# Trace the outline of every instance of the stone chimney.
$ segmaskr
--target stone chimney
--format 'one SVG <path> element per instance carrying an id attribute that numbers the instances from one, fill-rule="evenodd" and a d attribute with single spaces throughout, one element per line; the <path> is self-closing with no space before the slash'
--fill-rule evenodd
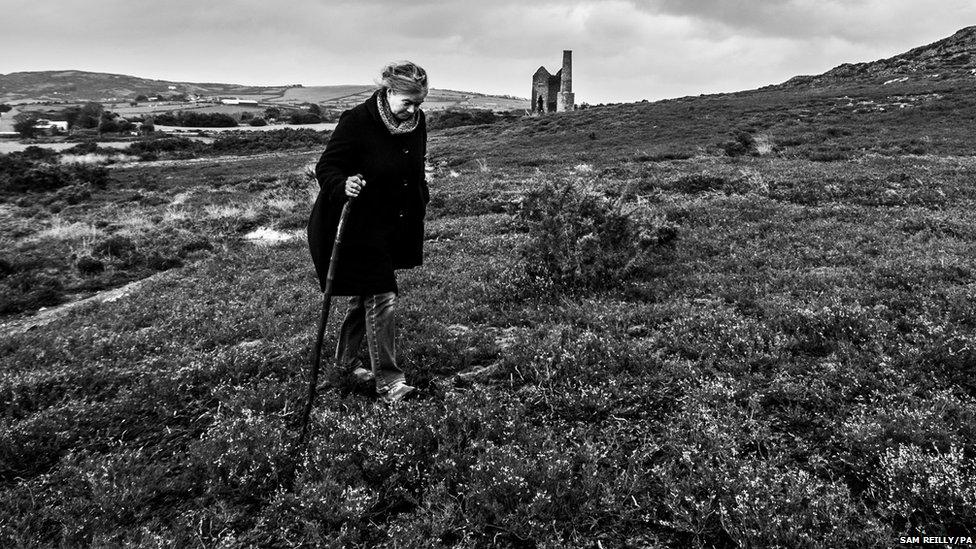
<path id="1" fill-rule="evenodd" d="M 557 112 L 570 111 L 574 110 L 574 94 L 572 91 L 572 50 L 563 50 L 563 60 L 561 72 L 560 90 L 557 99 Z"/>

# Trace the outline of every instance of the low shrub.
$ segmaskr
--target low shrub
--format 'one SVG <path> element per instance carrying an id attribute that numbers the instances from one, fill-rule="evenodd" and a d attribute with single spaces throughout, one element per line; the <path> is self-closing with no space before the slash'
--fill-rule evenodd
<path id="1" fill-rule="evenodd" d="M 54 161 L 58 157 L 58 153 L 51 149 L 32 145 L 27 147 L 25 150 L 20 153 L 13 153 L 9 156 L 19 156 L 25 159 L 36 161 Z"/>
<path id="2" fill-rule="evenodd" d="M 633 208 L 629 211 L 624 210 L 622 200 L 613 205 L 606 196 L 583 182 L 566 180 L 554 184 L 548 182 L 526 194 L 518 212 L 518 217 L 529 225 L 529 240 L 520 251 L 526 270 L 530 277 L 561 288 L 602 288 L 611 287 L 623 281 L 634 266 L 639 265 L 651 248 L 671 241 L 677 234 L 676 228 L 668 223 L 665 217 L 643 208 Z"/>
<path id="3" fill-rule="evenodd" d="M 207 147 L 204 143 L 198 142 L 185 137 L 165 137 L 162 138 L 138 141 L 131 144 L 125 151 L 128 154 L 137 156 L 142 160 L 155 160 L 163 153 L 179 158 L 191 158 Z"/>
<path id="4" fill-rule="evenodd" d="M 215 138 L 214 142 L 202 150 L 214 154 L 232 154 L 237 155 L 297 148 L 324 148 L 331 133 L 309 129 L 298 129 L 287 128 L 262 132 L 226 132 Z"/>
<path id="5" fill-rule="evenodd" d="M 76 205 L 91 198 L 92 194 L 90 184 L 74 184 L 59 189 L 55 194 L 55 200 L 62 200 L 69 205 Z"/>
<path id="6" fill-rule="evenodd" d="M 95 244 L 93 251 L 96 254 L 100 254 L 120 258 L 128 255 L 134 252 L 136 247 L 132 239 L 128 237 L 120 235 L 113 235 Z"/>
<path id="7" fill-rule="evenodd" d="M 182 262 L 179 258 L 169 254 L 157 251 L 153 251 L 144 258 L 145 265 L 151 269 L 158 271 L 163 271 L 182 266 Z"/>
<path id="8" fill-rule="evenodd" d="M 81 274 L 88 275 L 95 274 L 103 272 L 105 267 L 103 262 L 97 259 L 90 257 L 83 257 L 78 260 L 76 265 L 78 270 Z"/>
<path id="9" fill-rule="evenodd" d="M 106 167 L 80 164 L 61 165 L 52 161 L 57 155 L 52 157 L 45 154 L 40 158 L 26 152 L 21 153 L 13 153 L 6 155 L 0 155 L 0 194 L 14 194 L 36 192 L 48 192 L 72 185 L 90 185 L 99 188 L 104 188 L 109 180 L 109 173 Z"/>
<path id="10" fill-rule="evenodd" d="M 901 531 L 927 530 L 928 525 L 940 524 L 949 531 L 961 531 L 976 520 L 976 493 L 971 489 L 976 479 L 976 470 L 971 459 L 966 458 L 961 448 L 951 447 L 945 452 L 930 452 L 913 445 L 900 445 L 896 448 L 888 448 L 882 457 L 874 488 L 880 499 L 879 512 Z"/>
<path id="11" fill-rule="evenodd" d="M 722 144 L 722 148 L 726 155 L 732 157 L 757 154 L 756 140 L 752 134 L 744 131 L 735 131 L 729 140 Z"/>
<path id="12" fill-rule="evenodd" d="M 485 124 L 491 124 L 502 118 L 492 111 L 487 109 L 460 109 L 454 108 L 441 111 L 435 111 L 427 115 L 427 124 L 429 129 L 444 129 L 463 126 Z"/>
<path id="13" fill-rule="evenodd" d="M 322 118 L 318 114 L 310 113 L 297 112 L 292 114 L 291 114 L 288 120 L 290 124 L 298 125 L 307 124 L 318 124 L 322 122 Z"/>
<path id="14" fill-rule="evenodd" d="M 660 151 L 644 152 L 639 153 L 634 156 L 634 162 L 657 162 L 675 160 L 685 160 L 694 157 L 694 153 L 686 150 L 670 149 L 658 150 Z"/>
<path id="15" fill-rule="evenodd" d="M 200 113 L 189 111 L 180 111 L 176 113 L 163 113 L 155 116 L 155 123 L 167 126 L 196 127 L 234 127 L 238 125 L 237 121 L 233 116 L 223 113 Z"/>
<path id="16" fill-rule="evenodd" d="M 63 282 L 57 277 L 43 272 L 31 271 L 29 272 L 19 272 L 5 277 L 0 283 L 0 315 L 14 314 L 60 303 L 63 299 Z"/>
<path id="17" fill-rule="evenodd" d="M 730 185 L 730 181 L 723 177 L 710 175 L 705 173 L 683 176 L 667 186 L 672 189 L 687 194 L 697 194 L 711 191 L 724 189 Z"/>

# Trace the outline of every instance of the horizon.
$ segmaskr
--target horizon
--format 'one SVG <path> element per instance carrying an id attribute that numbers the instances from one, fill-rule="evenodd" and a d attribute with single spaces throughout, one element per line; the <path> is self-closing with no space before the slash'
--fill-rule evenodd
<path id="1" fill-rule="evenodd" d="M 549 1 L 527 7 L 506 0 L 485 7 L 474 3 L 431 0 L 422 5 L 396 6 L 384 0 L 350 3 L 343 0 L 297 3 L 284 14 L 249 0 L 201 6 L 184 1 L 144 9 L 120 0 L 101 0 L 81 6 L 66 2 L 33 3 L 19 0 L 9 9 L 33 22 L 7 30 L 0 38 L 0 48 L 16 53 L 0 62 L 0 73 L 78 70 L 178 82 L 239 84 L 249 86 L 306 86 L 371 85 L 383 63 L 393 59 L 412 59 L 428 69 L 432 88 L 528 98 L 532 74 L 541 66 L 554 73 L 560 67 L 562 50 L 573 50 L 576 103 L 632 102 L 748 90 L 784 82 L 795 76 L 820 74 L 844 63 L 871 62 L 946 38 L 976 20 L 976 6 L 958 0 L 923 7 L 907 0 L 884 2 L 869 0 L 834 0 L 825 4 L 807 0 L 763 2 L 706 0 L 692 5 L 676 0 L 575 0 L 568 3 Z M 66 59 L 63 44 L 70 43 L 72 60 Z M 37 42 L 38 35 L 58 38 Z"/>

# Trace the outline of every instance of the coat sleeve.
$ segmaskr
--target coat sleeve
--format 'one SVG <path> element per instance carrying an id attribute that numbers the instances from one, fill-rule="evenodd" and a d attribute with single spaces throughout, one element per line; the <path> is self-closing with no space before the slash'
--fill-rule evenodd
<path id="1" fill-rule="evenodd" d="M 423 162 L 423 168 L 420 181 L 421 181 L 421 188 L 425 206 L 430 202 L 430 195 L 429 186 L 426 179 L 427 151 L 427 130 L 425 117 L 421 110 L 421 119 Z"/>
<path id="2" fill-rule="evenodd" d="M 345 181 L 347 177 L 356 174 L 355 161 L 357 144 L 349 110 L 345 111 L 341 116 L 325 150 L 316 165 L 315 174 L 321 190 L 325 192 L 332 203 L 342 203 L 345 199 Z"/>

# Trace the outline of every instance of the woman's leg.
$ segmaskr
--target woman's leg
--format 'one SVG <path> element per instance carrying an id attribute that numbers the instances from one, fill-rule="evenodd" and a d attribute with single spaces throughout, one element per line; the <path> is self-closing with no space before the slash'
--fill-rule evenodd
<path id="1" fill-rule="evenodd" d="M 393 291 L 387 293 L 365 296 L 364 303 L 366 311 L 367 343 L 369 350 L 372 367 L 376 382 L 377 392 L 381 394 L 387 391 L 390 387 L 399 382 L 405 382 L 405 376 L 402 370 L 396 365 L 395 342 L 394 304 L 397 296 Z"/>
<path id="2" fill-rule="evenodd" d="M 349 298 L 347 311 L 339 332 L 335 358 L 339 367 L 344 370 L 351 370 L 360 348 L 365 331 L 366 324 L 364 300 L 361 296 L 353 296 Z"/>

